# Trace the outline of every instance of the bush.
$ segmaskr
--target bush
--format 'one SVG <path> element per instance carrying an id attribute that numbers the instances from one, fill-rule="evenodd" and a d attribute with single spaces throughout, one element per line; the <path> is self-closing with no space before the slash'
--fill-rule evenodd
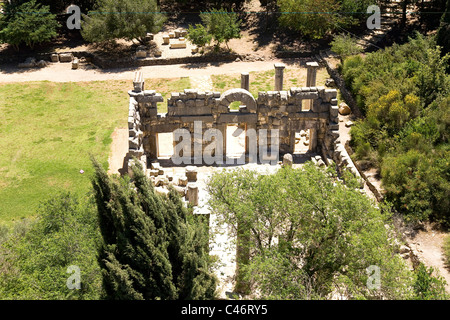
<path id="1" fill-rule="evenodd" d="M 358 46 L 357 41 L 357 39 L 350 36 L 346 34 L 339 34 L 341 35 L 336 35 L 331 43 L 331 50 L 340 56 L 342 60 L 343 60 L 349 56 L 358 54 L 362 52 L 362 47 Z"/>
<path id="2" fill-rule="evenodd" d="M 434 270 L 432 267 L 428 268 L 422 263 L 421 263 L 415 272 L 416 278 L 413 288 L 415 293 L 415 299 L 420 300 L 446 300 L 450 298 L 450 296 L 446 293 L 445 288 L 446 281 L 441 277 L 434 277 L 432 274 Z"/>
<path id="3" fill-rule="evenodd" d="M 445 265 L 446 263 L 447 267 L 450 267 L 450 237 L 448 234 L 445 238 L 443 248 L 443 252 L 445 260 Z"/>

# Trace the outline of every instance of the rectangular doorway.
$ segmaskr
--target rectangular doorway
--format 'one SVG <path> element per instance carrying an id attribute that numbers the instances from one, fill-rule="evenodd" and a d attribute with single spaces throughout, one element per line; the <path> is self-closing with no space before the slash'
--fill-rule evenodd
<path id="1" fill-rule="evenodd" d="M 167 133 L 158 133 L 157 136 L 157 155 L 158 159 L 167 159 L 171 158 L 174 152 L 173 143 L 173 135 L 172 131 Z"/>
<path id="2" fill-rule="evenodd" d="M 294 154 L 303 154 L 307 153 L 310 149 L 311 137 L 311 130 L 307 129 L 308 130 L 302 130 L 298 132 L 295 132 L 295 137 Z"/>
<path id="3" fill-rule="evenodd" d="M 234 123 L 236 124 L 227 124 L 226 131 L 226 158 L 239 158 L 246 154 L 246 123 L 240 124 Z"/>

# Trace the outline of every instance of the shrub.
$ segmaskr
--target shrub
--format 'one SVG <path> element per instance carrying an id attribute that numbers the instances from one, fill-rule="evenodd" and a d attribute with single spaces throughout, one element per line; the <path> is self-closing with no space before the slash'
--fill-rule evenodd
<path id="1" fill-rule="evenodd" d="M 331 43 L 331 50 L 336 53 L 340 56 L 342 60 L 349 56 L 358 54 L 362 52 L 362 47 L 358 46 L 357 41 L 357 39 L 350 36 L 346 34 L 339 34 L 341 35 L 336 35 Z"/>
<path id="2" fill-rule="evenodd" d="M 450 237 L 448 234 L 445 238 L 443 248 L 443 252 L 445 260 L 446 265 L 450 267 Z"/>

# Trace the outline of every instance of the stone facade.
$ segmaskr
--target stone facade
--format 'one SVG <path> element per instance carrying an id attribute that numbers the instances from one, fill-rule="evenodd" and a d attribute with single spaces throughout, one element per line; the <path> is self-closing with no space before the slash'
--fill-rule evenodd
<path id="1" fill-rule="evenodd" d="M 269 134 L 271 129 L 278 129 L 279 135 L 279 152 L 281 157 L 286 153 L 294 154 L 295 133 L 304 130 L 310 130 L 310 139 L 309 150 L 325 157 L 333 159 L 335 147 L 339 142 L 337 90 L 314 86 L 291 88 L 287 90 L 259 92 L 256 99 L 244 88 L 248 88 L 248 74 L 244 73 L 241 78 L 243 82 L 242 88 L 232 89 L 222 93 L 186 89 L 182 92 L 172 93 L 167 101 L 168 107 L 168 112 L 164 114 L 157 114 L 157 103 L 164 101 L 162 95 L 152 90 L 144 90 L 144 83 L 142 75 L 139 71 L 134 79 L 134 90 L 129 91 L 130 100 L 128 121 L 129 131 L 129 155 L 136 157 L 146 164 L 158 158 L 158 134 L 173 132 L 177 129 L 187 129 L 192 135 L 191 157 L 194 157 L 194 144 L 202 144 L 203 149 L 210 144 L 194 136 L 194 131 L 199 132 L 198 124 L 201 120 L 201 133 L 211 128 L 220 130 L 223 137 L 223 154 L 226 154 L 226 130 L 228 124 L 237 124 L 248 131 L 253 128 L 257 132 L 262 129 L 267 129 Z M 241 101 L 240 110 L 230 110 L 230 104 L 235 101 Z M 302 102 L 307 98 L 309 103 L 309 110 L 302 110 Z M 245 150 L 249 152 L 250 144 L 247 139 Z M 282 75 L 278 74 L 276 81 L 282 80 Z M 316 68 L 307 68 L 311 72 L 316 72 Z M 315 79 L 315 75 L 308 75 L 308 79 Z M 281 66 L 276 65 L 277 70 L 284 70 Z M 266 138 L 270 141 L 270 135 Z"/>

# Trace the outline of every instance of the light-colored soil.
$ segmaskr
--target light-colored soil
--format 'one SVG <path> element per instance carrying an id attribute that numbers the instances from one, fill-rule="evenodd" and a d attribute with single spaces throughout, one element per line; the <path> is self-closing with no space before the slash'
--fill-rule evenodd
<path id="1" fill-rule="evenodd" d="M 128 151 L 128 128 L 116 128 L 111 136 L 112 140 L 111 147 L 111 152 L 108 160 L 109 166 L 108 174 L 120 174 L 124 166 L 124 160 Z"/>
<path id="2" fill-rule="evenodd" d="M 450 270 L 445 264 L 442 248 L 446 237 L 450 236 L 448 232 L 433 230 L 430 225 L 426 225 L 426 230 L 421 230 L 416 233 L 413 233 L 407 237 L 407 242 L 411 249 L 415 252 L 421 262 L 422 261 L 426 266 L 435 268 L 435 275 L 439 275 L 443 277 L 447 283 L 446 290 L 450 295 Z"/>
<path id="3" fill-rule="evenodd" d="M 179 65 L 167 65 L 149 66 L 138 68 L 121 68 L 104 70 L 95 68 L 87 64 L 76 70 L 71 70 L 71 63 L 53 63 L 46 67 L 41 69 L 20 69 L 15 67 L 7 66 L 3 67 L 0 73 L 0 82 L 48 81 L 59 82 L 101 81 L 110 80 L 128 80 L 133 79 L 135 71 L 142 71 L 145 78 L 171 78 L 191 76 L 201 76 L 217 74 L 238 74 L 244 71 L 265 71 L 274 69 L 274 63 L 283 62 L 287 64 L 287 68 L 298 67 L 300 63 L 294 59 L 277 60 L 267 61 L 241 62 L 219 63 L 204 63 L 193 65 L 177 64 Z"/>

